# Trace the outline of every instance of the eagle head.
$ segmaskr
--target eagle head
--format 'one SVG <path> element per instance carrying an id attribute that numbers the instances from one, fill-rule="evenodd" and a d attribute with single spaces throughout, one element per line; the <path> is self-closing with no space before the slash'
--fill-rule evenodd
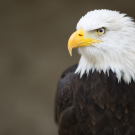
<path id="1" fill-rule="evenodd" d="M 125 15 L 127 14 L 122 14 L 117 11 L 114 11 L 102 9 L 103 10 L 96 10 L 88 12 L 88 13 L 81 18 L 77 24 L 77 28 L 76 26 L 77 31 L 72 34 L 69 39 L 68 44 L 68 49 L 71 56 L 72 54 L 72 49 L 74 48 L 78 48 L 78 51 L 81 56 L 78 66 L 78 67 L 75 72 L 75 73 L 80 74 L 80 78 L 85 72 L 88 76 L 90 69 L 93 73 L 94 69 L 100 73 L 102 70 L 103 72 L 108 74 L 109 76 L 109 70 L 111 69 L 116 75 L 119 82 L 123 77 L 123 80 L 127 83 L 131 82 L 132 79 L 135 80 L 135 23 L 134 23 L 132 18 L 131 18 Z"/>

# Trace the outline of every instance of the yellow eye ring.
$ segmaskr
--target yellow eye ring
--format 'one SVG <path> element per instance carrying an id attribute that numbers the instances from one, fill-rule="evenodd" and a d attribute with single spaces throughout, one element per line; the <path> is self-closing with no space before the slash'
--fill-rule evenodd
<path id="1" fill-rule="evenodd" d="M 104 35 L 106 32 L 106 28 L 100 28 L 96 30 L 96 33 L 100 35 Z"/>

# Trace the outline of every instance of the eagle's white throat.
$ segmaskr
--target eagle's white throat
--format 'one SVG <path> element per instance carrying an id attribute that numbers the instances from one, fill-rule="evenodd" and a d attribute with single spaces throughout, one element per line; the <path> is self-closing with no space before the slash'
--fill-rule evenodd
<path id="1" fill-rule="evenodd" d="M 109 70 L 111 69 L 116 75 L 119 81 L 120 81 L 122 77 L 126 83 L 130 83 L 132 79 L 135 81 L 135 23 L 131 20 L 133 19 L 124 15 L 126 14 L 120 14 L 120 13 L 116 11 L 104 10 L 96 10 L 88 12 L 85 16 L 84 16 L 80 19 L 77 25 L 77 30 L 82 28 L 87 34 L 92 31 L 103 27 L 107 29 L 107 31 L 105 34 L 98 37 L 94 37 L 98 40 L 104 41 L 102 42 L 93 44 L 94 47 L 82 47 L 78 48 L 78 50 L 81 55 L 80 61 L 78 67 L 75 72 L 76 73 L 80 73 L 81 78 L 85 71 L 88 75 L 90 70 L 94 71 L 95 70 L 99 72 L 102 70 L 109 75 Z"/>

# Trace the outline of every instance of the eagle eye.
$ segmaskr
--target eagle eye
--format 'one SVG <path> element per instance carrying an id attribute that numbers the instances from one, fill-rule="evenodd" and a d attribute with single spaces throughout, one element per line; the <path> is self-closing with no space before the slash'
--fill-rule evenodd
<path id="1" fill-rule="evenodd" d="M 100 28 L 95 31 L 100 35 L 104 35 L 106 32 L 106 28 Z"/>

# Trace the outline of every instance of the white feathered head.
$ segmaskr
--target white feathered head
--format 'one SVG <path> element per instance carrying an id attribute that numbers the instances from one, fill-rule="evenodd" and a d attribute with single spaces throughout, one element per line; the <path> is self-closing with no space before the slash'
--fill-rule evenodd
<path id="1" fill-rule="evenodd" d="M 76 73 L 80 73 L 81 78 L 85 71 L 88 75 L 90 70 L 94 71 L 95 69 L 99 72 L 104 71 L 104 73 L 109 73 L 107 72 L 111 69 L 117 75 L 118 81 L 120 81 L 122 76 L 126 83 L 130 83 L 131 79 L 135 80 L 135 24 L 130 17 L 124 15 L 127 15 L 125 14 L 121 14 L 117 11 L 106 10 L 105 9 L 101 10 L 96 10 L 88 12 L 86 15 L 81 18 L 77 24 L 77 31 L 73 33 L 69 39 L 68 44 L 68 49 L 70 54 L 72 55 L 72 49 L 74 48 L 78 48 L 78 50 L 81 55 L 81 57 Z"/>

